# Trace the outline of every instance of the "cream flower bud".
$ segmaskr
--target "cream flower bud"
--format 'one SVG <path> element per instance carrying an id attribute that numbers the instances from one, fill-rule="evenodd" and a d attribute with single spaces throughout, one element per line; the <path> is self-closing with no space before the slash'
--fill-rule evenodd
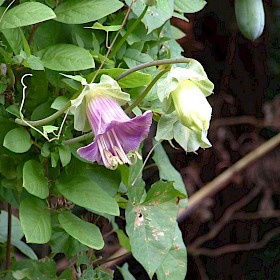
<path id="1" fill-rule="evenodd" d="M 208 130 L 211 117 L 212 109 L 205 96 L 198 86 L 194 84 L 191 80 L 180 81 L 178 86 L 175 90 L 171 92 L 171 96 L 180 122 L 185 126 L 192 130 L 197 131 L 204 131 Z"/>

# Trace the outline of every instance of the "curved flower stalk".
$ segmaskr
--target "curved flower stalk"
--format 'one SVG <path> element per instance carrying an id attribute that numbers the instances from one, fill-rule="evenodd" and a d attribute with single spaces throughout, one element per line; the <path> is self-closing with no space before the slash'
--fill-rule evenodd
<path id="1" fill-rule="evenodd" d="M 184 68 L 173 66 L 167 76 L 158 83 L 158 96 L 162 104 L 163 110 L 165 113 L 160 120 L 156 137 L 157 140 L 162 139 L 170 140 L 174 137 L 175 139 L 187 152 L 192 151 L 196 151 L 199 147 L 206 148 L 210 147 L 211 144 L 207 138 L 207 134 L 209 127 L 212 111 L 212 109 L 206 98 L 208 95 L 212 94 L 214 87 L 213 83 L 208 78 L 202 66 L 195 60 L 190 60 L 186 68 Z M 168 134 L 164 131 L 169 129 Z M 172 125 L 172 130 L 170 129 L 170 125 Z"/>
<path id="2" fill-rule="evenodd" d="M 103 75 L 99 83 L 93 83 L 85 85 L 85 89 L 77 99 L 73 100 L 71 110 L 74 115 L 74 125 L 76 130 L 87 131 L 90 126 L 95 136 L 94 141 L 90 144 L 77 150 L 78 154 L 83 158 L 89 161 L 101 164 L 110 169 L 115 169 L 120 164 L 127 164 L 131 165 L 135 163 L 137 158 L 141 158 L 137 150 L 141 142 L 147 137 L 152 121 L 152 112 L 147 110 L 144 114 L 131 119 L 128 117 L 120 106 L 129 100 L 129 95 L 123 92 L 115 80 L 108 76 Z"/>

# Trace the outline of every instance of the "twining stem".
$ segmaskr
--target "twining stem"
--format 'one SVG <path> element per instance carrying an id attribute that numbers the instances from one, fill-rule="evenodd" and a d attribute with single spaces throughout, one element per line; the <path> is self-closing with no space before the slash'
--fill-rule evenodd
<path id="1" fill-rule="evenodd" d="M 69 145 L 84 141 L 93 137 L 93 133 L 91 132 L 88 133 L 80 136 L 79 136 L 75 138 L 69 139 L 62 142 L 62 145 Z"/>
<path id="2" fill-rule="evenodd" d="M 135 21 L 127 31 L 125 34 L 115 47 L 110 53 L 108 57 L 110 59 L 116 54 L 127 39 L 128 37 L 135 29 L 141 21 L 145 15 L 148 9 L 148 6 L 146 6 L 141 14 Z"/>
<path id="3" fill-rule="evenodd" d="M 140 96 L 125 110 L 126 113 L 130 113 L 132 110 L 134 108 L 140 104 L 141 102 L 146 96 L 150 91 L 152 88 L 160 78 L 161 77 L 167 72 L 168 72 L 168 70 L 164 70 L 160 72 L 152 81 Z"/>
<path id="4" fill-rule="evenodd" d="M 69 100 L 62 108 L 53 114 L 52 115 L 40 120 L 34 121 L 28 121 L 28 124 L 24 121 L 20 119 L 15 119 L 15 121 L 16 123 L 24 126 L 28 126 L 29 123 L 30 125 L 35 127 L 37 126 L 41 126 L 46 124 L 54 120 L 65 112 L 71 105 L 71 100 Z M 81 92 L 82 91 L 78 91 L 71 99 L 73 99 L 77 97 Z"/>
<path id="5" fill-rule="evenodd" d="M 168 64 L 186 63 L 190 63 L 193 59 L 189 58 L 177 58 L 175 59 L 169 59 L 157 60 L 150 62 L 142 64 L 141 64 L 130 69 L 129 69 L 118 76 L 114 78 L 117 81 L 136 71 L 144 69 L 149 67 Z"/>
<path id="6" fill-rule="evenodd" d="M 12 226 L 12 208 L 10 203 L 8 203 L 8 218 L 7 235 L 7 240 L 6 257 L 6 270 L 9 270 L 11 265 L 11 244 Z"/>

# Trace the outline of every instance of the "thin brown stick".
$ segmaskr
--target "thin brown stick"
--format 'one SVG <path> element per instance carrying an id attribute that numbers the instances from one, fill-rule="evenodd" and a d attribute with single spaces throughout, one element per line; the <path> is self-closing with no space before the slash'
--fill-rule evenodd
<path id="1" fill-rule="evenodd" d="M 205 267 L 202 261 L 199 256 L 194 256 L 193 258 L 197 266 L 200 277 L 201 280 L 209 280 L 209 278 L 206 271 Z"/>
<path id="2" fill-rule="evenodd" d="M 258 128 L 269 127 L 279 127 L 279 122 L 273 121 L 266 121 L 262 119 L 259 119 L 253 116 L 245 115 L 243 116 L 238 116 L 221 118 L 213 120 L 211 123 L 210 129 L 213 130 L 214 130 L 218 127 L 223 126 L 231 126 L 236 125 L 249 124 L 253 126 Z"/>
<path id="3" fill-rule="evenodd" d="M 207 184 L 197 192 L 192 195 L 189 200 L 188 209 L 180 209 L 179 214 L 177 219 L 179 223 L 184 220 L 188 216 L 196 209 L 200 206 L 202 202 L 205 198 L 214 196 L 218 192 L 225 188 L 229 182 L 233 179 L 235 175 L 266 154 L 270 151 L 277 147 L 280 143 L 280 133 L 275 136 L 245 156 L 218 176 L 213 180 Z"/>
<path id="4" fill-rule="evenodd" d="M 218 234 L 228 222 L 233 214 L 238 210 L 245 206 L 246 205 L 254 198 L 260 193 L 261 189 L 260 185 L 259 187 L 256 187 L 247 194 L 247 195 L 230 206 L 229 206 L 220 219 L 210 231 L 206 234 L 197 238 L 192 244 L 188 246 L 188 249 L 194 251 L 201 246 L 201 245 L 217 236 Z"/>
<path id="5" fill-rule="evenodd" d="M 264 219 L 279 218 L 280 216 L 280 210 L 274 210 L 270 211 L 266 211 L 250 212 L 235 212 L 231 218 L 231 220 L 251 220 Z"/>
<path id="6" fill-rule="evenodd" d="M 7 240 L 6 257 L 6 270 L 9 270 L 11 265 L 11 244 L 12 226 L 12 208 L 10 203 L 8 203 L 8 218 L 7 235 Z"/>
<path id="7" fill-rule="evenodd" d="M 196 248 L 195 251 L 188 249 L 188 253 L 198 256 L 198 255 L 202 255 L 212 257 L 217 257 L 226 254 L 234 253 L 235 252 L 248 251 L 257 250 L 263 248 L 267 245 L 269 241 L 275 237 L 280 234 L 280 227 L 277 227 L 267 232 L 260 241 L 256 242 L 251 242 L 243 244 L 230 244 L 223 246 L 220 247 L 216 249 L 210 248 Z"/>

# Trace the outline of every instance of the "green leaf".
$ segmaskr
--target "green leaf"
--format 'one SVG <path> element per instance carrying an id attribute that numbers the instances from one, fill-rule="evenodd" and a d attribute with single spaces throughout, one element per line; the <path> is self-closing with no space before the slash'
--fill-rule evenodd
<path id="1" fill-rule="evenodd" d="M 140 204 L 128 204 L 126 211 L 127 224 L 126 229 L 129 237 L 133 256 L 142 264 L 151 278 L 155 272 L 165 259 L 172 245 L 176 223 L 176 219 L 178 210 L 177 203 L 177 197 L 182 194 L 173 188 L 172 183 L 156 182 L 151 188 L 147 194 L 146 200 Z"/>
<path id="2" fill-rule="evenodd" d="M 121 25 L 116 25 L 104 26 L 100 23 L 99 22 L 95 22 L 93 25 L 93 26 L 87 28 L 89 28 L 93 29 L 102 30 L 107 32 L 114 31 L 118 31 L 121 27 Z"/>
<path id="3" fill-rule="evenodd" d="M 37 2 L 27 2 L 20 4 L 9 10 L 7 12 L 3 17 L 2 21 L 0 25 L 0 29 L 7 29 L 25 26 L 34 24 L 55 18 L 56 16 L 52 9 L 51 9 L 47 6 L 41 3 Z"/>
<path id="4" fill-rule="evenodd" d="M 28 67 L 33 70 L 44 70 L 44 67 L 39 57 L 33 56 L 35 55 L 30 55 L 24 63 L 24 66 Z"/>
<path id="5" fill-rule="evenodd" d="M 182 235 L 178 226 L 179 225 L 176 225 L 175 230 L 175 232 L 171 248 L 170 248 L 168 253 L 164 261 L 159 267 L 156 272 L 158 279 L 163 280 L 174 280 L 172 279 L 180 280 L 184 280 L 186 276 L 187 270 L 187 253 L 184 242 L 183 243 Z"/>
<path id="6" fill-rule="evenodd" d="M 202 0 L 194 0 L 190 1 L 180 0 L 175 0 L 174 3 L 174 9 L 179 12 L 186 13 L 194 13 L 199 11 L 202 10 L 207 3 L 206 1 Z"/>
<path id="7" fill-rule="evenodd" d="M 23 153 L 29 150 L 32 145 L 32 141 L 30 135 L 27 130 L 26 130 L 23 128 L 16 128 L 11 130 L 6 134 L 6 135 L 4 139 L 3 146 L 12 151 L 16 153 Z"/>
<path id="8" fill-rule="evenodd" d="M 63 253 L 64 254 L 69 258 L 70 258 L 78 254 L 79 252 L 88 250 L 88 247 L 82 244 L 75 239 L 67 233 L 64 231 L 60 231 L 52 234 L 52 236 L 50 242 L 51 249 L 53 254 Z"/>
<path id="9" fill-rule="evenodd" d="M 34 110 L 43 103 L 47 101 L 49 97 L 48 87 L 48 83 L 45 72 L 43 71 L 33 71 L 32 73 L 33 77 L 25 79 L 26 84 L 28 88 L 27 92 L 28 92 L 27 96 L 26 97 L 24 107 L 26 111 L 25 112 L 29 114 L 33 113 Z M 42 108 L 40 108 L 41 112 Z"/>
<path id="10" fill-rule="evenodd" d="M 51 108 L 57 110 L 59 110 L 65 106 L 65 105 L 69 100 L 70 99 L 64 96 L 58 96 L 51 105 Z"/>
<path id="11" fill-rule="evenodd" d="M 4 243 L 7 242 L 7 236 L 8 218 L 8 214 L 5 210 L 1 210 L 0 217 L 0 243 Z M 16 217 L 12 215 L 12 227 L 11 236 L 12 240 L 20 240 L 23 236 L 24 235 L 19 221 Z"/>
<path id="12" fill-rule="evenodd" d="M 128 269 L 129 268 L 127 263 L 125 263 L 122 267 L 118 267 L 118 269 L 121 273 L 124 279 L 125 280 L 136 280 L 133 275 L 132 275 Z"/>
<path id="13" fill-rule="evenodd" d="M 78 205 L 89 209 L 90 210 L 113 215 L 118 216 L 119 214 L 119 208 L 117 202 L 109 195 L 97 185 L 97 183 L 87 178 L 80 176 L 72 176 L 68 175 L 70 176 L 65 176 L 56 184 L 58 189 L 62 194 L 64 196 L 71 201 Z M 103 187 L 106 188 L 106 186 Z"/>
<path id="14" fill-rule="evenodd" d="M 119 229 L 115 230 L 115 231 L 117 234 L 120 245 L 128 251 L 131 251 L 131 248 L 128 236 L 125 234 L 123 230 Z"/>
<path id="15" fill-rule="evenodd" d="M 34 197 L 30 197 L 25 199 L 21 202 L 19 210 L 19 214 L 20 220 L 24 234 L 28 243 L 36 243 L 41 244 L 46 243 L 50 240 L 51 234 L 51 217 L 50 213 L 48 209 L 43 201 Z"/>
<path id="16" fill-rule="evenodd" d="M 31 194 L 43 199 L 47 198 L 49 194 L 48 182 L 44 174 L 44 169 L 42 165 L 37 161 L 33 160 L 26 161 L 23 167 L 23 187 Z"/>
<path id="17" fill-rule="evenodd" d="M 115 12 L 124 6 L 120 1 L 116 0 L 68 0 L 59 5 L 55 10 L 55 13 L 57 17 L 56 20 L 64 23 L 73 24 L 80 24 L 95 21 L 106 16 Z"/>
<path id="18" fill-rule="evenodd" d="M 149 84 L 152 80 L 152 76 L 149 74 L 136 71 L 121 79 L 117 81 L 121 88 L 132 88 L 141 87 Z M 99 75 L 105 74 L 111 76 L 109 77 L 115 78 L 123 73 L 129 69 L 113 68 L 115 69 L 103 69 L 99 71 Z M 95 72 L 87 76 L 90 81 L 94 76 Z"/>
<path id="19" fill-rule="evenodd" d="M 144 17 L 142 21 L 146 26 L 148 29 L 148 33 L 149 33 L 163 25 L 167 20 L 171 18 L 173 13 L 174 7 L 173 0 L 160 0 L 159 2 L 158 0 L 156 6 L 150 6 Z M 144 9 L 146 5 L 144 0 L 139 0 L 134 3 L 132 7 L 133 12 L 138 16 L 140 16 Z M 132 0 L 125 0 L 126 4 L 129 5 L 132 3 Z"/>
<path id="20" fill-rule="evenodd" d="M 0 153 L 5 154 L 7 154 L 12 155 L 13 153 L 4 147 L 4 140 L 7 133 L 13 129 L 16 128 L 16 124 L 12 121 L 7 118 L 1 117 L 0 115 L 0 132 L 1 130 L 0 137 Z"/>
<path id="21" fill-rule="evenodd" d="M 22 37 L 20 32 L 20 28 L 13 28 L 15 29 L 3 30 L 2 32 L 10 46 L 15 55 L 21 54 L 20 53 L 20 52 L 23 48 L 23 42 Z"/>
<path id="22" fill-rule="evenodd" d="M 68 44 L 56 44 L 58 45 L 53 45 L 46 48 L 36 53 L 36 57 L 37 56 L 41 57 L 41 60 L 44 66 L 49 69 L 59 71 L 75 71 L 93 68 L 96 66 L 93 59 L 89 52 L 83 48 L 74 45 Z"/>
<path id="23" fill-rule="evenodd" d="M 14 246 L 25 255 L 29 257 L 30 259 L 37 260 L 38 258 L 34 251 L 25 243 L 23 241 L 19 240 L 12 240 L 12 245 Z"/>
<path id="24" fill-rule="evenodd" d="M 69 146 L 59 146 L 58 151 L 59 149 L 59 154 L 60 160 L 62 164 L 63 168 L 64 167 L 71 161 L 71 151 Z"/>
<path id="25" fill-rule="evenodd" d="M 174 124 L 178 121 L 178 118 L 176 113 L 173 113 L 169 114 L 163 114 L 160 119 L 158 123 L 157 130 L 155 138 L 157 141 L 164 140 L 172 140 L 174 136 L 174 127 L 173 129 Z"/>
<path id="26" fill-rule="evenodd" d="M 103 248 L 104 244 L 104 242 L 101 234 L 99 228 L 95 225 L 88 222 L 85 222 L 69 212 L 63 212 L 58 215 L 58 218 L 59 222 L 64 230 L 70 235 L 82 243 L 91 248 L 99 250 Z"/>
<path id="27" fill-rule="evenodd" d="M 157 165 L 157 166 L 159 170 L 159 175 L 162 180 L 173 181 L 174 188 L 181 192 L 181 193 L 186 195 L 186 188 L 180 173 L 176 170 L 170 162 L 170 161 L 164 149 L 161 144 L 158 144 L 154 151 L 153 159 Z"/>
<path id="28" fill-rule="evenodd" d="M 148 54 L 142 53 L 139 51 L 135 49 L 127 49 L 123 57 L 123 59 L 129 68 L 133 68 L 141 64 L 149 62 L 151 62 L 154 60 Z M 151 72 L 153 70 L 155 70 L 155 67 L 149 67 L 149 69 L 145 69 L 141 71 L 147 72 Z"/>
<path id="29" fill-rule="evenodd" d="M 103 186 L 103 190 L 113 197 L 117 194 L 121 180 L 121 176 L 120 172 L 117 170 L 113 171 L 109 170 L 103 166 L 91 166 L 85 171 L 84 176 L 98 183 L 99 186 Z"/>

